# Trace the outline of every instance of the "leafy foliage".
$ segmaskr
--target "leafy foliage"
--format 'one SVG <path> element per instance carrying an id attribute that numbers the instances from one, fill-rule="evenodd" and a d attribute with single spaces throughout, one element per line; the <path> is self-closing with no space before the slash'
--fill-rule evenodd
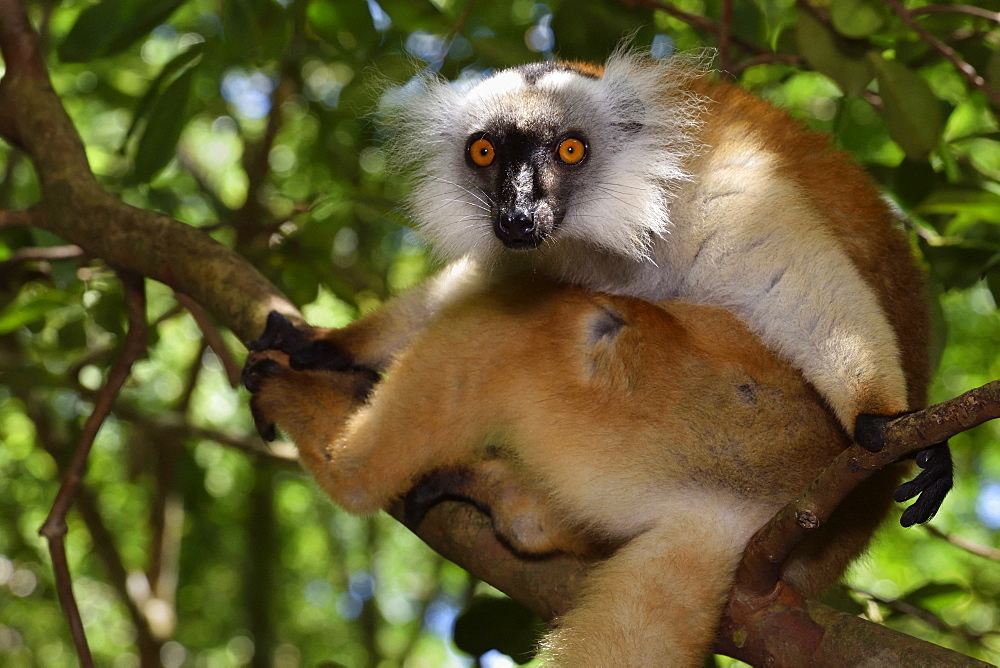
<path id="1" fill-rule="evenodd" d="M 51 44 L 52 80 L 83 136 L 92 165 L 105 186 L 135 206 L 155 209 L 204 230 L 251 259 L 318 324 L 340 325 L 424 277 L 433 266 L 396 210 L 402 185 L 389 177 L 372 118 L 382 89 L 427 67 L 449 78 L 539 58 L 601 60 L 626 36 L 659 52 L 720 45 L 718 64 L 747 87 L 825 132 L 865 164 L 909 217 L 916 249 L 927 263 L 939 319 L 941 362 L 933 396 L 940 400 L 1000 376 L 998 297 L 1000 293 L 1000 43 L 995 0 L 978 3 L 978 10 L 870 0 L 810 2 L 735 0 L 729 24 L 718 1 L 427 0 L 243 0 L 221 3 L 204 0 L 69 0 L 29 5 Z M 193 319 L 162 286 L 150 285 L 151 346 L 95 444 L 79 514 L 70 516 L 69 554 L 87 631 L 100 665 L 133 665 L 140 658 L 142 634 L 123 600 L 138 602 L 155 659 L 165 665 L 291 665 L 462 664 L 451 639 L 451 621 L 478 586 L 389 520 L 349 518 L 325 502 L 296 466 L 256 447 L 243 395 L 228 386 L 218 355 L 205 349 Z M 65 250 L 62 241 L 38 229 L 0 227 L 0 663 L 10 666 L 75 664 L 55 595 L 45 547 L 37 534 L 65 464 L 124 331 L 123 294 L 108 266 Z M 850 578 L 868 615 L 909 632 L 995 662 L 1000 661 L 1000 567 L 917 531 L 890 530 Z M 934 524 L 986 545 L 1000 546 L 1000 431 L 994 424 L 953 439 L 961 480 Z M 526 638 L 511 631 L 492 641 L 476 633 L 493 620 L 499 629 L 521 614 L 495 602 L 469 610 L 458 645 L 477 654 L 491 647 L 518 653 Z M 13 149 L 0 147 L 0 209 L 22 209 L 37 200 L 39 189 L 31 165 Z M 940 624 L 900 612 L 899 601 L 927 609 Z M 110 577 L 116 567 L 129 575 L 124 583 Z"/>

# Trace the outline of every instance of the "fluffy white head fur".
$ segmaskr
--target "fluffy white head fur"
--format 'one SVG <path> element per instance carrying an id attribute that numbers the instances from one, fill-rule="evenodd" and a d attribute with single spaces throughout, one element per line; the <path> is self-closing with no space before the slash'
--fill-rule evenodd
<path id="1" fill-rule="evenodd" d="M 589 248 L 595 253 L 639 260 L 648 259 L 653 242 L 670 231 L 669 203 L 678 187 L 690 178 L 684 163 L 701 148 L 695 138 L 703 102 L 683 84 L 705 72 L 703 54 L 684 55 L 656 61 L 621 49 L 608 59 L 602 78 L 595 78 L 564 69 L 549 69 L 535 77 L 514 67 L 486 77 L 449 82 L 423 75 L 384 96 L 382 119 L 388 131 L 387 147 L 391 162 L 411 179 L 408 213 L 439 256 L 448 261 L 467 255 L 489 266 L 514 255 L 539 255 L 538 261 L 561 279 L 584 259 L 578 256 Z M 571 129 L 584 133 L 589 142 L 586 187 L 578 187 L 567 201 L 566 215 L 557 229 L 537 251 L 508 251 L 493 233 L 491 219 L 492 198 L 476 184 L 464 157 L 468 136 L 488 129 L 490 122 L 529 122 L 557 116 Z"/>

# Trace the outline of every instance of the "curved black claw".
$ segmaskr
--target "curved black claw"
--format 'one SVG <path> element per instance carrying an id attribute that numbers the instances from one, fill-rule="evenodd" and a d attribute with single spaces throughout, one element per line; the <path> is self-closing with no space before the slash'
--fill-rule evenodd
<path id="1" fill-rule="evenodd" d="M 491 510 L 475 499 L 459 492 L 469 484 L 471 474 L 467 469 L 454 468 L 433 471 L 422 477 L 404 496 L 404 524 L 413 531 L 419 526 L 429 511 L 440 502 L 447 500 L 456 500 L 470 503 L 489 516 Z"/>
<path id="2" fill-rule="evenodd" d="M 917 464 L 922 470 L 914 479 L 899 486 L 893 494 L 894 501 L 903 502 L 918 496 L 916 501 L 902 513 L 900 524 L 905 527 L 929 521 L 936 514 L 953 485 L 953 466 L 951 454 L 947 441 L 926 448 L 918 452 L 915 457 Z"/>
<path id="3" fill-rule="evenodd" d="M 853 440 L 870 452 L 880 452 L 884 446 L 884 438 L 885 426 L 892 420 L 906 413 L 895 415 L 859 414 L 856 419 Z"/>

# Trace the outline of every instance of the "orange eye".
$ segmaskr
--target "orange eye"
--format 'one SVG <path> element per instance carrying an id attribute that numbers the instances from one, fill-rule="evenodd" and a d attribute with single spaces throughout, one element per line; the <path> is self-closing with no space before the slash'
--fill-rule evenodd
<path id="1" fill-rule="evenodd" d="M 582 140 L 575 137 L 568 137 L 561 142 L 558 147 L 558 156 L 564 163 L 572 165 L 578 163 L 585 157 L 586 151 L 586 147 Z"/>
<path id="2" fill-rule="evenodd" d="M 473 164 L 479 167 L 486 167 L 492 164 L 495 158 L 495 150 L 492 142 L 485 138 L 478 138 L 469 145 L 469 157 Z"/>

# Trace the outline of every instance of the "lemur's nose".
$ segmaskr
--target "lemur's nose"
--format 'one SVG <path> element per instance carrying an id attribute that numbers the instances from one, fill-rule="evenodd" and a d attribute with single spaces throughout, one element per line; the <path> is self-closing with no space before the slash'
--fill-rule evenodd
<path id="1" fill-rule="evenodd" d="M 533 234 L 536 228 L 533 215 L 522 212 L 516 212 L 512 214 L 504 214 L 500 216 L 500 229 L 503 234 L 507 235 L 510 240 L 515 241 L 521 241 L 529 239 Z"/>

